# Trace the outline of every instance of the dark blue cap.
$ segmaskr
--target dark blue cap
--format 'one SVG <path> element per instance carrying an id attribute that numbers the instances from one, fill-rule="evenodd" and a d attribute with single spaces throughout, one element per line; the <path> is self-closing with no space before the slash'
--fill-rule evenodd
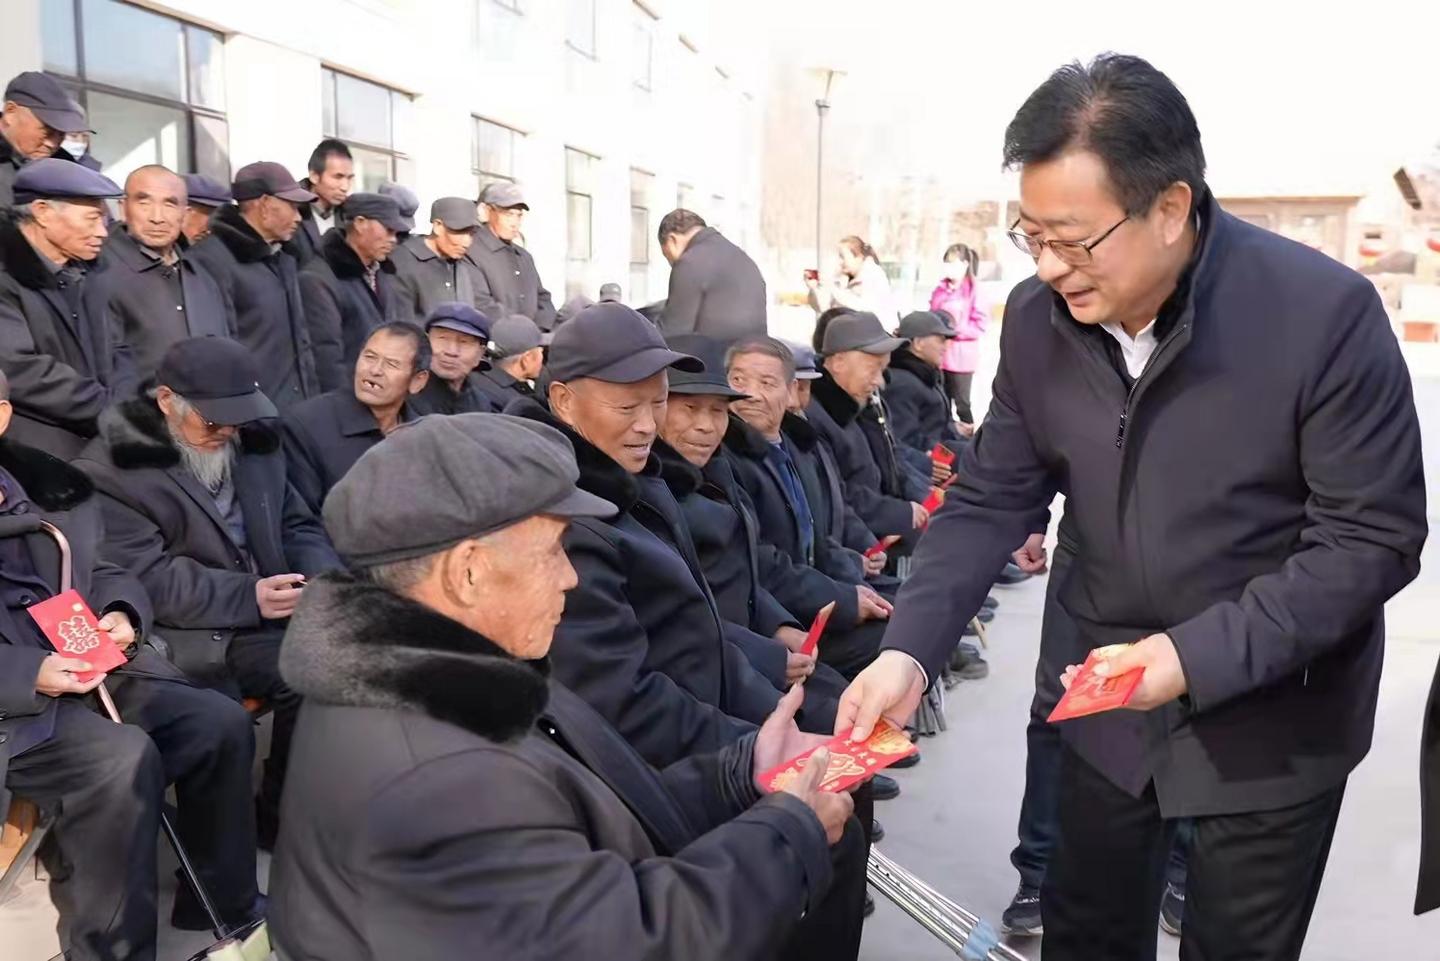
<path id="1" fill-rule="evenodd" d="M 555 331 L 550 348 L 549 369 L 553 382 L 564 382 L 585 377 L 613 383 L 634 383 L 644 380 L 669 367 L 691 372 L 703 372 L 704 364 L 695 357 L 669 349 L 657 328 L 634 310 L 620 303 L 608 302 L 588 307 Z"/>
<path id="2" fill-rule="evenodd" d="M 25 204 L 38 199 L 108 199 L 123 196 L 123 191 L 112 180 L 71 160 L 54 158 L 46 158 L 30 162 L 20 169 L 13 182 L 14 204 Z"/>
<path id="3" fill-rule="evenodd" d="M 666 339 L 671 348 L 699 359 L 704 364 L 704 370 L 697 372 L 677 370 L 669 377 L 669 392 L 673 393 L 724 397 L 733 400 L 741 399 L 751 396 L 731 388 L 728 382 L 725 362 L 726 344 L 709 336 L 698 334 L 679 334 Z"/>
<path id="4" fill-rule="evenodd" d="M 230 204 L 233 199 L 229 187 L 207 176 L 199 174 L 184 174 L 183 178 L 187 190 L 188 202 L 191 204 L 214 207 Z"/>
<path id="5" fill-rule="evenodd" d="M 92 132 L 88 126 L 84 110 L 55 78 L 42 72 L 28 71 L 17 75 L 8 82 L 3 95 L 4 101 L 11 101 L 28 108 L 45 124 L 64 133 Z"/>
<path id="6" fill-rule="evenodd" d="M 815 351 L 808 345 L 790 341 L 782 341 L 789 348 L 794 359 L 797 380 L 809 380 L 818 379 L 822 376 L 818 369 L 818 365 Z"/>
<path id="7" fill-rule="evenodd" d="M 435 327 L 440 327 L 471 335 L 488 342 L 490 336 L 491 320 L 473 306 L 459 302 L 446 302 L 437 305 L 428 314 L 425 326 L 426 332 Z"/>

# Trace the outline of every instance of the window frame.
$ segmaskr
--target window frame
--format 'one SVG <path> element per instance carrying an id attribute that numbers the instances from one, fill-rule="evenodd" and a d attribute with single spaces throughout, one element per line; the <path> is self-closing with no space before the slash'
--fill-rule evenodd
<path id="1" fill-rule="evenodd" d="M 471 170 L 477 179 L 477 191 L 481 191 L 491 183 L 497 182 L 518 183 L 517 158 L 520 141 L 527 135 L 524 131 L 477 114 L 472 114 Z M 486 125 L 506 132 L 509 137 L 509 170 L 504 172 L 487 168 L 483 162 L 481 146 L 481 131 Z"/>
<path id="2" fill-rule="evenodd" d="M 322 127 L 321 137 L 341 140 L 349 146 L 367 153 L 384 155 L 389 158 L 389 179 L 401 183 L 410 182 L 409 171 L 413 169 L 414 159 L 408 151 L 396 146 L 397 135 L 396 108 L 397 99 L 408 102 L 413 110 L 414 97 L 406 92 L 334 67 L 321 62 Z M 340 136 L 339 129 L 341 125 L 340 96 L 340 76 L 378 88 L 387 94 L 389 114 L 387 126 L 390 144 L 381 144 L 366 140 Z M 327 96 L 333 96 L 333 101 L 328 105 L 323 102 Z M 327 92 L 328 78 L 334 78 L 331 83 Z"/>
<path id="3" fill-rule="evenodd" d="M 86 60 L 84 0 L 64 0 L 71 8 L 76 73 L 71 74 L 46 65 L 42 67 L 62 84 L 85 110 L 88 118 L 90 111 L 90 93 L 180 111 L 184 116 L 184 137 L 189 169 L 176 172 L 222 174 L 218 179 L 228 182 L 230 174 L 228 91 L 222 91 L 227 108 L 217 108 L 192 101 L 193 72 L 190 36 L 192 32 L 202 32 L 218 38 L 222 54 L 228 35 L 173 15 L 123 0 L 110 0 L 117 5 L 126 7 L 173 22 L 179 29 L 182 86 L 181 100 L 89 78 Z M 197 117 L 224 124 L 225 136 L 221 150 L 225 169 L 204 171 L 198 168 L 197 161 L 200 156 Z M 42 64 L 45 53 L 42 40 Z"/>
<path id="4" fill-rule="evenodd" d="M 565 32 L 565 45 L 569 51 L 593 61 L 598 60 L 598 0 L 566 0 L 565 20 L 564 24 Z M 572 37 L 571 7 L 575 2 L 583 2 L 588 4 L 590 16 L 589 32 L 589 48 L 578 45 Z"/>

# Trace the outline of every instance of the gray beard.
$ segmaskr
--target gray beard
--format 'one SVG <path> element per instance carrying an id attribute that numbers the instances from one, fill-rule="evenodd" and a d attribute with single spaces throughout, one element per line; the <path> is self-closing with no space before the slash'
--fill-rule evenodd
<path id="1" fill-rule="evenodd" d="M 206 451 L 191 446 L 167 423 L 171 438 L 179 453 L 184 468 L 210 492 L 218 492 L 230 476 L 236 451 L 236 444 L 233 440 L 217 451 Z"/>

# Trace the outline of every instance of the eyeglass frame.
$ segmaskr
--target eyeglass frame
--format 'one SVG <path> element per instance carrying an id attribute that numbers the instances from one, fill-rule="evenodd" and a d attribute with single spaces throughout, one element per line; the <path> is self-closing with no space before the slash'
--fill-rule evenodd
<path id="1" fill-rule="evenodd" d="M 1093 250 L 1125 223 L 1132 219 L 1128 214 L 1093 241 L 1065 240 L 1047 240 L 1035 237 L 1015 229 L 1024 218 L 1019 216 L 1006 233 L 1015 246 L 1038 262 L 1041 254 L 1047 246 L 1061 262 L 1071 266 L 1086 266 L 1093 262 Z M 1078 261 L 1067 260 L 1059 251 L 1061 249 L 1083 251 L 1083 259 Z M 1031 244 L 1036 245 L 1038 249 L 1031 251 Z"/>

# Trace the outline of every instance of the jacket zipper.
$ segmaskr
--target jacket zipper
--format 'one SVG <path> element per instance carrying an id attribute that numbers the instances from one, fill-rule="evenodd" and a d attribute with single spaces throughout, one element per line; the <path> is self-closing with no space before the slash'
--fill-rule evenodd
<path id="1" fill-rule="evenodd" d="M 1159 357 L 1185 328 L 1184 324 L 1174 330 L 1158 347 L 1149 359 L 1140 377 L 1136 378 L 1130 387 L 1120 414 L 1114 446 L 1118 449 L 1123 449 L 1131 405 L 1137 389 L 1145 375 Z"/>

